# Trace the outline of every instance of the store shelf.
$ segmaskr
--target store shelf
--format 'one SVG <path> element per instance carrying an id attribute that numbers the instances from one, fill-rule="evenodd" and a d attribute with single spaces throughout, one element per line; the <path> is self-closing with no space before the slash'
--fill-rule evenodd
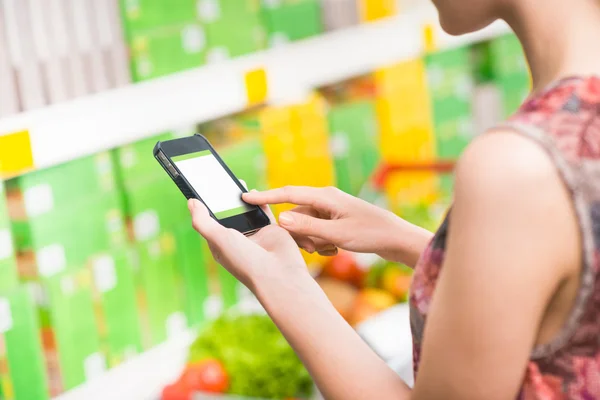
<path id="1" fill-rule="evenodd" d="M 312 88 L 346 79 L 371 71 L 380 66 L 415 57 L 424 51 L 424 26 L 432 26 L 438 48 L 446 48 L 481 41 L 508 32 L 506 25 L 497 23 L 475 34 L 453 37 L 442 33 L 437 23 L 434 8 L 422 8 L 396 17 L 323 35 L 318 37 L 233 60 L 207 66 L 151 81 L 93 95 L 72 101 L 17 115 L 0 120 L 0 136 L 25 131 L 29 133 L 31 151 L 35 168 L 40 169 L 131 142 L 156 133 L 205 121 L 244 110 L 247 106 L 245 74 L 261 67 L 267 72 L 269 90 L 267 101 L 274 103 L 285 102 L 300 98 Z"/>
<path id="2" fill-rule="evenodd" d="M 79 387 L 55 398 L 54 400 L 100 400 L 111 399 L 118 400 L 122 399 L 151 400 L 158 399 L 164 386 L 176 380 L 185 365 L 189 347 L 196 335 L 194 331 L 187 331 L 148 351 L 134 358 Z"/>

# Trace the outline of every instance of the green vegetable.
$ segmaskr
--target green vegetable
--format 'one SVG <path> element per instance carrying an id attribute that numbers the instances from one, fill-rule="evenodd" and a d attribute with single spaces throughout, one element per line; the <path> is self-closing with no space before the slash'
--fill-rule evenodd
<path id="1" fill-rule="evenodd" d="M 312 379 L 292 349 L 268 316 L 262 315 L 247 315 L 225 314 L 203 330 L 190 349 L 190 363 L 197 362 L 207 358 L 215 358 L 222 362 L 230 378 L 230 394 L 269 399 L 281 399 L 293 397 L 311 397 L 313 385 Z"/>

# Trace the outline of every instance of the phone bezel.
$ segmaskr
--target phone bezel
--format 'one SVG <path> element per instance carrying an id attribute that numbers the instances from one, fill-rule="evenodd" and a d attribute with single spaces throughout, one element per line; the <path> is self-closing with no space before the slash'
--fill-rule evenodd
<path id="1" fill-rule="evenodd" d="M 237 215 L 220 220 L 215 216 L 210 208 L 198 194 L 191 185 L 185 176 L 181 172 L 171 158 L 201 151 L 209 150 L 240 189 L 242 193 L 246 193 L 247 190 L 228 167 L 205 137 L 199 134 L 191 136 L 167 141 L 157 142 L 153 152 L 156 159 L 175 183 L 179 186 L 182 192 L 187 191 L 195 198 L 202 202 L 207 208 L 212 218 L 225 227 L 237 230 L 246 235 L 249 235 L 270 224 L 269 218 L 263 210 L 259 206 L 250 205 L 253 209 L 243 214 Z M 160 151 L 169 160 L 170 166 L 165 165 L 159 156 Z M 178 176 L 174 176 L 169 172 L 169 168 L 173 168 L 178 174 Z M 180 187 L 183 184 L 185 188 Z M 178 183 L 176 179 L 180 180 Z"/>

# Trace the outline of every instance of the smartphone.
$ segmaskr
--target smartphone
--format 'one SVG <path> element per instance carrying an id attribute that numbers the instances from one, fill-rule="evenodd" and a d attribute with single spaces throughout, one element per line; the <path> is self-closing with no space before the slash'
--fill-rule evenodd
<path id="1" fill-rule="evenodd" d="M 175 183 L 187 199 L 194 198 L 202 202 L 208 209 L 212 217 L 225 227 L 237 230 L 246 235 L 250 235 L 270 224 L 269 218 L 260 207 L 245 203 L 242 199 L 242 194 L 247 191 L 210 144 L 206 138 L 198 134 L 192 136 L 168 141 L 157 142 L 153 152 L 156 159 Z"/>

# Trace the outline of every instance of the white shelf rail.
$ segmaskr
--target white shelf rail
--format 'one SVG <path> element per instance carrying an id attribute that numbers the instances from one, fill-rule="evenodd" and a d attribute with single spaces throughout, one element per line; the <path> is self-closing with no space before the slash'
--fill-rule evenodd
<path id="1" fill-rule="evenodd" d="M 41 169 L 138 140 L 160 132 L 192 125 L 244 110 L 248 106 L 244 74 L 258 68 L 264 68 L 267 74 L 269 90 L 268 102 L 284 102 L 298 98 L 313 88 L 367 73 L 381 66 L 419 56 L 424 50 L 423 29 L 426 24 L 433 24 L 438 47 L 442 49 L 471 43 L 494 37 L 509 31 L 504 23 L 496 23 L 477 33 L 455 38 L 443 33 L 437 23 L 435 10 L 426 7 L 384 20 L 322 35 L 318 37 L 216 64 L 209 65 L 163 78 L 97 94 L 5 118 L 0 120 L 0 136 L 28 130 L 35 168 Z"/>

